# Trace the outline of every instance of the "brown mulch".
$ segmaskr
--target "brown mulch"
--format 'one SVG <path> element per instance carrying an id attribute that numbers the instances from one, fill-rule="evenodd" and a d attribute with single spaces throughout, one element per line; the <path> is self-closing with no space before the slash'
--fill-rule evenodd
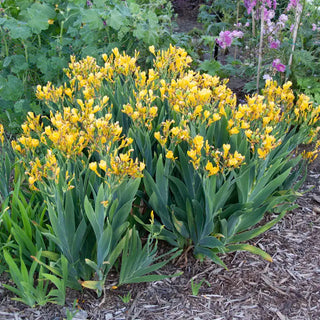
<path id="1" fill-rule="evenodd" d="M 186 265 L 168 264 L 161 272 L 165 274 L 172 274 L 179 271 L 185 272 L 182 276 L 152 283 L 130 285 L 107 291 L 104 296 L 99 298 L 91 291 L 77 292 L 69 290 L 66 307 L 61 307 L 50 304 L 33 309 L 10 299 L 14 296 L 0 284 L 0 319 L 43 319 L 58 320 L 66 318 L 66 309 L 75 311 L 74 319 L 170 319 L 235 320 L 239 319 L 280 320 L 308 320 L 320 319 L 320 173 L 320 165 L 310 170 L 303 190 L 314 188 L 298 199 L 299 208 L 287 214 L 284 219 L 266 233 L 255 240 L 255 244 L 270 254 L 274 261 L 270 263 L 249 253 L 240 252 L 222 257 L 230 270 L 224 269 L 207 260 L 202 263 L 195 260 L 190 253 Z M 192 296 L 191 279 L 196 283 L 205 280 L 197 296 Z M 132 298 L 128 304 L 123 303 L 119 296 L 127 295 L 130 291 Z M 76 307 L 72 307 L 77 298 Z"/>

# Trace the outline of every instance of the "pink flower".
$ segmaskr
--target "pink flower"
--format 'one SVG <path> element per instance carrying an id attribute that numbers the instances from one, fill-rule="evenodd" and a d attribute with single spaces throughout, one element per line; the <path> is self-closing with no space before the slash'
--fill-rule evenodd
<path id="1" fill-rule="evenodd" d="M 317 25 L 313 23 L 312 26 L 312 31 L 316 31 L 317 29 Z"/>
<path id="2" fill-rule="evenodd" d="M 286 66 L 281 63 L 280 59 L 275 59 L 272 64 L 272 65 L 277 71 L 281 72 L 285 72 L 286 68 Z"/>
<path id="3" fill-rule="evenodd" d="M 264 80 L 272 80 L 272 77 L 268 74 L 264 74 L 263 77 Z"/>
<path id="4" fill-rule="evenodd" d="M 216 40 L 218 44 L 221 48 L 226 49 L 226 48 L 231 46 L 232 42 L 232 36 L 230 31 L 221 31 L 219 34 L 219 38 L 216 39 Z"/>
<path id="5" fill-rule="evenodd" d="M 222 48 L 225 49 L 228 47 L 230 47 L 234 38 L 242 38 L 244 34 L 242 31 L 235 30 L 231 32 L 229 31 L 221 31 L 219 34 L 219 38 L 216 39 L 217 44 Z"/>
<path id="6" fill-rule="evenodd" d="M 249 27 L 250 25 L 249 21 L 248 23 L 247 21 L 245 24 L 245 27 Z"/>
<path id="7" fill-rule="evenodd" d="M 242 38 L 244 34 L 242 31 L 235 30 L 231 32 L 231 34 L 232 38 Z"/>
<path id="8" fill-rule="evenodd" d="M 278 49 L 280 45 L 280 41 L 278 39 L 276 40 L 272 40 L 269 45 L 271 49 Z"/>

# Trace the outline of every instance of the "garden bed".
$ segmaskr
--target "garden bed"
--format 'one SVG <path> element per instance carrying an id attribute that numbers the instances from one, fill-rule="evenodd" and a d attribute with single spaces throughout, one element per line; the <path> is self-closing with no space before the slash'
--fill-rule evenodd
<path id="1" fill-rule="evenodd" d="M 297 200 L 299 207 L 286 215 L 277 225 L 255 240 L 256 244 L 271 255 L 273 259 L 272 264 L 252 254 L 240 252 L 224 257 L 229 270 L 227 271 L 208 260 L 202 263 L 195 260 L 192 254 L 188 254 L 186 262 L 172 263 L 163 268 L 162 274 L 170 274 L 180 271 L 184 272 L 182 276 L 152 283 L 128 285 L 115 290 L 107 290 L 99 300 L 92 291 L 86 290 L 82 293 L 70 290 L 67 295 L 67 302 L 65 307 L 49 304 L 44 307 L 32 308 L 12 300 L 13 294 L 3 287 L 3 283 L 8 283 L 5 274 L 2 278 L 0 289 L 0 319 L 14 320 L 25 319 L 59 320 L 66 317 L 66 309 L 75 310 L 74 319 L 119 319 L 168 319 L 234 320 L 239 319 L 276 320 L 312 320 L 320 318 L 320 177 L 318 173 L 320 169 L 320 162 L 316 161 L 311 167 L 301 192 L 313 188 Z M 208 281 L 210 287 L 204 282 L 197 296 L 192 296 L 191 279 L 197 284 L 202 280 Z M 120 296 L 124 296 L 131 292 L 132 299 L 127 304 L 122 302 Z M 163 243 L 163 250 L 169 250 Z M 112 283 L 112 276 L 107 284 Z M 76 299 L 76 307 L 72 308 Z"/>
<path id="2" fill-rule="evenodd" d="M 142 46 L 140 59 L 130 46 L 110 47 L 99 61 L 91 56 L 81 60 L 75 54 L 64 74 L 69 80 L 59 87 L 58 83 L 37 86 L 36 96 L 50 116 L 45 117 L 39 112 L 29 112 L 21 135 L 9 141 L 0 123 L 0 140 L 5 152 L 0 151 L 1 187 L 0 191 L 2 252 L 1 271 L 7 270 L 0 277 L 0 319 L 213 319 L 217 320 L 256 319 L 320 319 L 320 159 L 309 165 L 305 184 L 294 184 L 303 173 L 303 158 L 316 158 L 320 143 L 318 139 L 320 108 L 306 96 L 295 91 L 295 83 L 287 82 L 282 87 L 268 78 L 261 96 L 247 94 L 245 86 L 253 79 L 235 71 L 241 63 L 249 68 L 248 58 L 257 54 L 257 47 L 244 58 L 230 43 L 238 37 L 225 30 L 218 34 L 204 29 L 197 19 L 200 5 L 210 2 L 174 0 L 172 4 L 177 14 L 177 38 L 189 48 L 193 61 L 182 48 L 170 46 L 167 51 L 159 51 L 155 45 L 149 46 L 149 29 L 135 29 L 132 40 L 141 37 Z M 86 25 L 105 33 L 104 27 L 122 32 L 115 18 L 124 4 L 120 4 L 97 25 Z M 78 8 L 86 20 L 88 14 L 98 14 L 102 3 L 87 1 L 84 8 Z M 57 15 L 44 22 L 45 27 L 60 23 L 64 32 L 63 9 L 56 6 Z M 149 17 L 149 10 L 170 10 L 169 6 L 155 6 L 151 3 L 139 8 Z M 280 83 L 285 76 L 278 60 L 277 66 L 272 65 L 274 76 L 277 69 Z M 207 15 L 207 25 L 215 25 L 216 15 Z M 226 70 L 230 71 L 229 80 L 218 80 L 216 74 L 223 78 Z M 168 16 L 159 14 L 159 20 L 168 25 Z M 15 292 L 25 304 L 13 300 Z M 187 71 L 189 66 L 196 71 L 202 70 L 208 74 Z M 122 49 L 131 50 L 132 56 L 127 56 Z M 6 68 L 11 63 L 7 51 Z M 154 69 L 144 72 L 152 62 Z M 221 48 L 216 57 L 217 42 Z M 236 35 L 244 32 L 234 29 Z"/>

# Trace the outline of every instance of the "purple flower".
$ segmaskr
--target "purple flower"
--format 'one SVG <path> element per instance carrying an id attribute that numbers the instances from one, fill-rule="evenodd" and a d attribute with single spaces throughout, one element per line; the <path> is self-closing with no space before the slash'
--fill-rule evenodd
<path id="1" fill-rule="evenodd" d="M 286 66 L 281 63 L 280 59 L 275 59 L 272 64 L 272 68 L 273 66 L 277 71 L 281 72 L 285 72 L 286 68 Z"/>
<path id="2" fill-rule="evenodd" d="M 86 4 L 87 4 L 88 7 L 90 7 L 94 4 L 89 0 L 87 0 Z"/>
<path id="3" fill-rule="evenodd" d="M 250 25 L 249 21 L 248 23 L 247 21 L 244 26 L 247 27 L 251 26 Z"/>
<path id="4" fill-rule="evenodd" d="M 281 14 L 279 17 L 278 21 L 284 24 L 288 21 L 288 16 L 285 14 Z"/>
<path id="5" fill-rule="evenodd" d="M 299 0 L 290 0 L 288 5 L 286 9 L 286 11 L 288 11 L 292 9 L 293 8 L 297 7 L 298 3 L 299 5 Z"/>
<path id="6" fill-rule="evenodd" d="M 312 26 L 312 31 L 316 31 L 317 29 L 317 25 L 313 23 Z"/>
<path id="7" fill-rule="evenodd" d="M 294 26 L 294 24 L 291 24 L 290 28 L 290 32 L 293 32 Z"/>
<path id="8" fill-rule="evenodd" d="M 273 10 L 267 10 L 265 7 L 264 10 L 264 19 L 267 20 L 271 20 L 273 17 L 274 19 L 275 13 Z"/>
<path id="9" fill-rule="evenodd" d="M 269 45 L 271 49 L 278 49 L 280 45 L 280 41 L 277 39 L 278 40 L 274 40 L 270 41 L 270 44 Z"/>
<path id="10" fill-rule="evenodd" d="M 247 13 L 250 14 L 252 10 L 256 5 L 256 2 L 258 1 L 254 0 L 244 0 L 244 4 L 247 10 Z"/>
<path id="11" fill-rule="evenodd" d="M 285 24 L 288 20 L 288 16 L 285 14 L 281 14 L 279 17 L 277 24 L 277 26 L 281 29 L 283 29 L 285 26 Z"/>

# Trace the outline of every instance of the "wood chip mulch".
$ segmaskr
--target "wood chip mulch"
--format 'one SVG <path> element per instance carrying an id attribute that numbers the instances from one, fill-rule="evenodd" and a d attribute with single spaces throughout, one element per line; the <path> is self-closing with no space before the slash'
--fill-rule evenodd
<path id="1" fill-rule="evenodd" d="M 255 240 L 254 244 L 266 251 L 272 256 L 274 262 L 270 263 L 261 258 L 245 252 L 240 252 L 222 257 L 230 270 L 225 270 L 207 260 L 201 263 L 195 260 L 190 253 L 183 265 L 171 264 L 162 269 L 162 273 L 172 274 L 179 271 L 185 272 L 182 276 L 152 283 L 130 285 L 107 291 L 103 297 L 97 298 L 92 291 L 77 292 L 69 290 L 66 307 L 49 304 L 43 307 L 31 308 L 12 300 L 13 294 L 5 289 L 2 284 L 8 281 L 3 279 L 0 284 L 0 319 L 12 320 L 30 319 L 46 319 L 55 320 L 66 319 L 66 310 L 74 311 L 73 319 L 118 319 L 157 319 L 176 320 L 180 319 L 211 320 L 235 320 L 239 319 L 254 320 L 315 320 L 320 319 L 320 174 L 318 169 L 314 171 L 310 170 L 302 191 L 312 189 L 297 200 L 299 208 L 287 214 L 277 225 Z M 191 279 L 195 284 L 205 279 L 197 296 L 192 296 Z M 132 298 L 128 304 L 122 302 L 119 296 L 125 296 L 130 291 Z M 72 307 L 76 300 L 76 308 Z"/>

